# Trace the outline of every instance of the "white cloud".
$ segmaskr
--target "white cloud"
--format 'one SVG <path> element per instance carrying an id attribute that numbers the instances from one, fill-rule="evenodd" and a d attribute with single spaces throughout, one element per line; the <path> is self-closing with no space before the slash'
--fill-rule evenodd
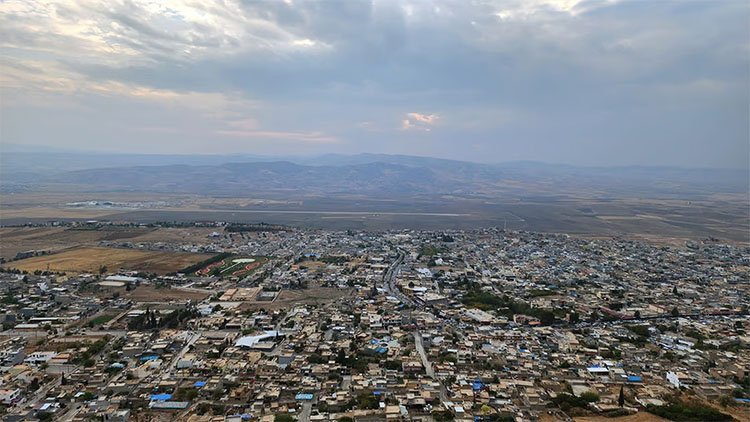
<path id="1" fill-rule="evenodd" d="M 410 112 L 402 119 L 401 128 L 403 130 L 431 131 L 431 127 L 435 125 L 440 117 L 436 114 L 424 114 L 416 112 Z"/>

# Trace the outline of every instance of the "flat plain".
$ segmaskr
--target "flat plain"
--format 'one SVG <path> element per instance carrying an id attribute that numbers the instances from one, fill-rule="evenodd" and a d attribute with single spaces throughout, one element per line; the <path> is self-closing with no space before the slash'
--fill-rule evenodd
<path id="1" fill-rule="evenodd" d="M 486 227 L 502 227 L 512 230 L 564 233 L 586 236 L 618 236 L 670 242 L 710 238 L 750 245 L 750 216 L 747 211 L 748 193 L 711 194 L 689 199 L 622 197 L 609 197 L 593 195 L 524 196 L 503 198 L 451 195 L 420 195 L 379 198 L 356 195 L 340 195 L 335 197 L 303 196 L 287 201 L 275 200 L 273 195 L 248 197 L 216 197 L 196 195 L 162 195 L 160 199 L 172 205 L 147 208 L 70 208 L 66 203 L 103 198 L 113 201 L 135 201 L 132 193 L 102 192 L 95 195 L 78 193 L 60 194 L 17 194 L 0 206 L 0 225 L 38 224 L 52 221 L 82 221 L 95 214 L 98 221 L 144 223 L 208 221 L 219 221 L 239 223 L 265 223 L 331 230 L 448 229 L 468 230 Z M 205 236 L 213 230 L 207 228 L 198 233 L 193 229 L 162 229 L 134 228 L 127 231 L 135 234 L 116 233 L 78 234 L 70 232 L 50 233 L 49 246 L 45 245 L 41 236 L 37 237 L 20 229 L 0 228 L 0 256 L 7 258 L 22 250 L 72 246 L 80 241 L 91 242 L 127 237 L 133 242 L 175 239 L 186 240 L 193 236 Z M 156 199 L 146 194 L 142 200 Z"/>

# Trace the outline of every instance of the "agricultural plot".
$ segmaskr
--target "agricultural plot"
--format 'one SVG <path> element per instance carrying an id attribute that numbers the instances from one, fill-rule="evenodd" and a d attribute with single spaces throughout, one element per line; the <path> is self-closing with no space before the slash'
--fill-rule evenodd
<path id="1" fill-rule="evenodd" d="M 74 273 L 97 272 L 103 265 L 108 271 L 125 270 L 151 272 L 162 274 L 173 272 L 192 264 L 205 260 L 212 255 L 164 251 L 154 251 L 114 248 L 92 247 L 79 247 L 52 254 L 34 257 L 11 262 L 3 266 L 31 272 L 36 270 Z"/>
<path id="2" fill-rule="evenodd" d="M 251 257 L 237 256 L 233 255 L 216 262 L 209 264 L 203 268 L 195 272 L 196 275 L 201 276 L 236 277 L 244 277 L 252 273 L 268 261 L 268 257 L 258 256 Z"/>

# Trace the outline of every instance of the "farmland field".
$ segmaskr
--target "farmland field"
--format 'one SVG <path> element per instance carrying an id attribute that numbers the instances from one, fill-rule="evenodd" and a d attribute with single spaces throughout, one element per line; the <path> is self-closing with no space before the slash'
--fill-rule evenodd
<path id="1" fill-rule="evenodd" d="M 147 235 L 158 230 L 142 227 L 125 227 L 110 226 L 92 230 L 57 227 L 6 227 L 0 228 L 0 258 L 11 259 L 19 252 L 31 250 L 59 251 L 78 246 L 96 246 L 99 241 L 132 241 L 137 237 Z"/>
<path id="2" fill-rule="evenodd" d="M 57 253 L 29 258 L 8 263 L 6 267 L 15 268 L 32 272 L 36 270 L 46 270 L 71 273 L 96 272 L 102 266 L 106 266 L 109 271 L 115 271 L 120 269 L 136 271 L 153 272 L 161 274 L 173 272 L 211 257 L 213 255 L 205 254 L 159 251 L 95 247 L 81 247 L 65 250 Z"/>

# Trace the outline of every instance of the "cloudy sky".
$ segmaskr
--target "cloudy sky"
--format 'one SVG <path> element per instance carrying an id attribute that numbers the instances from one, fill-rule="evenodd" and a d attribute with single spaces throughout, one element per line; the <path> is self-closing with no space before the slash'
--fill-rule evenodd
<path id="1" fill-rule="evenodd" d="M 750 154 L 750 4 L 746 0 L 674 1 L 620 1 L 530 0 L 486 2 L 454 1 L 334 1 L 82 0 L 58 2 L 12 1 L 0 2 L 0 143 L 25 147 L 149 153 L 210 153 L 297 154 L 378 152 L 424 155 L 487 162 L 526 160 L 592 165 L 655 165 L 747 167 Z"/>

